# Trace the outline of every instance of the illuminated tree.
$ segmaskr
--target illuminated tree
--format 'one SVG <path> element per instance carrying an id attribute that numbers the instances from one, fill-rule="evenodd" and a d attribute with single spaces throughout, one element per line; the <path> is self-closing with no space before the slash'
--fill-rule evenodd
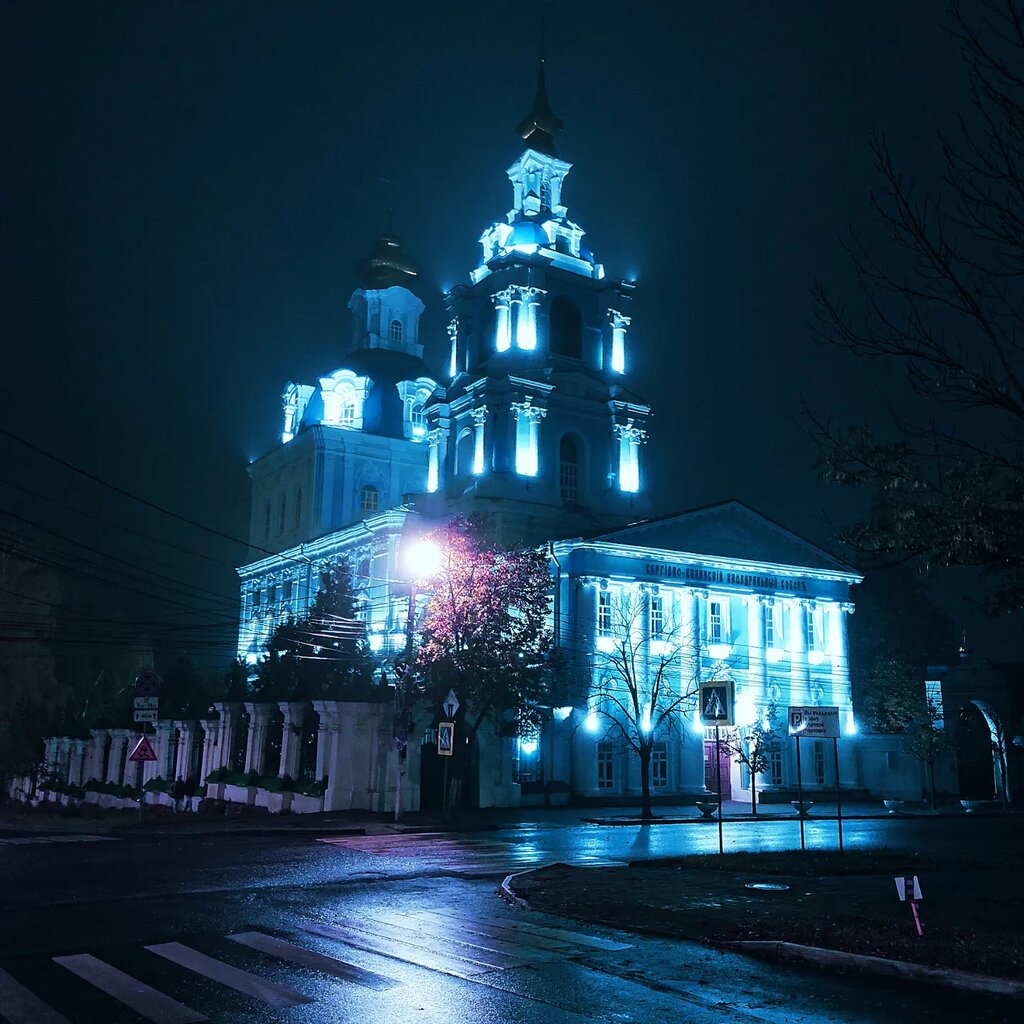
<path id="1" fill-rule="evenodd" d="M 1021 0 L 979 0 L 975 5 L 953 3 L 952 24 L 966 66 L 971 108 L 961 117 L 958 135 L 940 140 L 945 166 L 941 192 L 916 191 L 903 177 L 884 137 L 871 144 L 882 185 L 871 202 L 891 247 L 881 254 L 858 237 L 848 243 L 861 290 L 854 311 L 820 284 L 816 287 L 817 335 L 855 354 L 897 367 L 926 404 L 922 417 L 897 417 L 887 431 L 873 425 L 837 426 L 811 413 L 821 447 L 821 466 L 825 477 L 844 485 L 875 487 L 881 497 L 872 513 L 844 533 L 846 542 L 865 559 L 982 567 L 991 581 L 985 604 L 992 611 L 1019 609 L 1024 601 L 1024 295 L 1024 8 Z"/>
<path id="2" fill-rule="evenodd" d="M 549 624 L 551 577 L 547 554 L 535 549 L 505 550 L 492 543 L 480 521 L 459 518 L 430 536 L 442 553 L 440 567 L 430 584 L 431 595 L 424 616 L 414 657 L 414 672 L 431 707 L 438 707 L 450 688 L 458 695 L 466 743 L 457 743 L 458 762 L 452 767 L 467 782 L 469 756 L 480 728 L 488 716 L 513 720 L 520 736 L 540 724 L 538 705 L 546 704 L 553 670 L 552 636 Z"/>
<path id="3" fill-rule="evenodd" d="M 650 602 L 637 595 L 621 592 L 612 597 L 610 622 L 594 656 L 594 677 L 597 683 L 591 687 L 588 706 L 603 726 L 605 736 L 617 738 L 639 761 L 641 786 L 641 818 L 653 818 L 651 798 L 651 760 L 656 745 L 681 727 L 683 709 L 693 704 L 698 688 L 696 680 L 682 677 L 682 652 L 684 643 L 692 640 L 673 619 L 671 606 L 655 618 Z"/>
<path id="4" fill-rule="evenodd" d="M 757 816 L 757 776 L 770 770 L 771 753 L 779 748 L 780 739 L 774 728 L 776 709 L 774 705 L 769 705 L 764 712 L 764 718 L 756 723 L 729 731 L 727 737 L 722 744 L 728 751 L 731 758 L 748 769 L 750 781 L 752 815 Z"/>

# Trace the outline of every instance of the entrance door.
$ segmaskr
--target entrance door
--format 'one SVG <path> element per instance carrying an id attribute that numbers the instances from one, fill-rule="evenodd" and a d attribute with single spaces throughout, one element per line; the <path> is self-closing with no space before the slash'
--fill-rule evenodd
<path id="1" fill-rule="evenodd" d="M 704 767 L 705 787 L 710 793 L 718 794 L 718 775 L 715 762 L 716 744 L 713 739 L 704 741 Z M 721 776 L 722 793 L 721 800 L 732 800 L 731 789 L 731 763 L 726 746 L 722 744 L 719 765 Z"/>

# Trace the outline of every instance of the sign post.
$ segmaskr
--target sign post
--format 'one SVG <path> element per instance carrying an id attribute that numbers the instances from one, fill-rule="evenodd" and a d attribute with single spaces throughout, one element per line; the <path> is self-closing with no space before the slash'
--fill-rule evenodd
<path id="1" fill-rule="evenodd" d="M 923 927 L 921 923 L 917 904 L 922 898 L 922 893 L 918 877 L 915 875 L 895 876 L 895 881 L 900 901 L 909 901 L 917 933 L 919 937 L 923 935 Z"/>
<path id="2" fill-rule="evenodd" d="M 454 755 L 454 720 L 460 705 L 455 690 L 451 688 L 444 700 L 442 707 L 446 721 L 440 724 L 438 738 L 439 745 L 438 752 L 448 758 Z M 449 784 L 449 760 L 443 761 L 443 798 L 442 803 L 443 815 L 447 817 L 450 809 Z M 441 749 L 441 730 L 447 727 L 449 731 L 447 752 Z"/>
<path id="3" fill-rule="evenodd" d="M 724 854 L 723 821 L 723 801 L 721 775 L 721 767 L 720 726 L 734 726 L 733 704 L 734 691 L 732 680 L 721 680 L 700 685 L 700 719 L 705 724 L 713 724 L 715 728 L 716 779 L 718 806 L 718 827 L 719 853 Z"/>
<path id="4" fill-rule="evenodd" d="M 158 758 L 148 738 L 143 733 L 128 757 L 128 761 L 136 763 L 141 762 L 155 762 Z M 139 786 L 139 819 L 141 823 L 143 817 L 144 797 L 143 781 L 140 777 Z"/>
<path id="5" fill-rule="evenodd" d="M 801 850 L 805 850 L 804 817 L 805 818 L 802 784 L 800 745 L 801 738 L 824 739 L 833 739 L 834 763 L 836 780 L 838 841 L 840 853 L 844 850 L 840 781 L 838 751 L 838 739 L 840 734 L 839 719 L 839 708 L 832 706 L 791 706 L 789 710 L 788 723 L 788 733 L 796 739 L 796 750 L 798 793 L 801 839 Z"/>

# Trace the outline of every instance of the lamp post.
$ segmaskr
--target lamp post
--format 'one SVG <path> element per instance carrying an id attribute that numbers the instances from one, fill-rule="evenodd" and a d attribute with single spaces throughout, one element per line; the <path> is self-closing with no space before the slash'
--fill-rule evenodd
<path id="1" fill-rule="evenodd" d="M 427 581 L 438 574 L 442 564 L 442 553 L 440 547 L 429 539 L 422 538 L 411 542 L 404 552 L 404 561 L 409 574 L 409 592 L 406 625 L 406 645 L 404 661 L 395 663 L 394 733 L 396 748 L 396 783 L 394 819 L 398 823 L 402 818 L 402 783 L 407 755 L 409 726 L 406 721 L 405 699 L 408 679 L 412 666 L 416 611 L 417 584 Z"/>

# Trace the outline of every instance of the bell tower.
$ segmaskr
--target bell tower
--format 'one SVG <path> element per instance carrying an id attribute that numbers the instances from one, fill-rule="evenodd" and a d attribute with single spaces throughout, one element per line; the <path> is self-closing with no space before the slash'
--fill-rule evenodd
<path id="1" fill-rule="evenodd" d="M 481 263 L 446 296 L 451 344 L 450 380 L 426 406 L 429 452 L 428 488 L 453 511 L 489 511 L 507 540 L 526 541 L 573 535 L 647 516 L 642 452 L 651 409 L 628 390 L 628 333 L 633 284 L 608 278 L 584 241 L 585 231 L 569 217 L 564 186 L 572 165 L 558 156 L 554 140 L 564 125 L 551 109 L 542 60 L 532 108 L 516 129 L 524 148 L 506 172 L 512 187 L 512 209 L 481 234 Z"/>

